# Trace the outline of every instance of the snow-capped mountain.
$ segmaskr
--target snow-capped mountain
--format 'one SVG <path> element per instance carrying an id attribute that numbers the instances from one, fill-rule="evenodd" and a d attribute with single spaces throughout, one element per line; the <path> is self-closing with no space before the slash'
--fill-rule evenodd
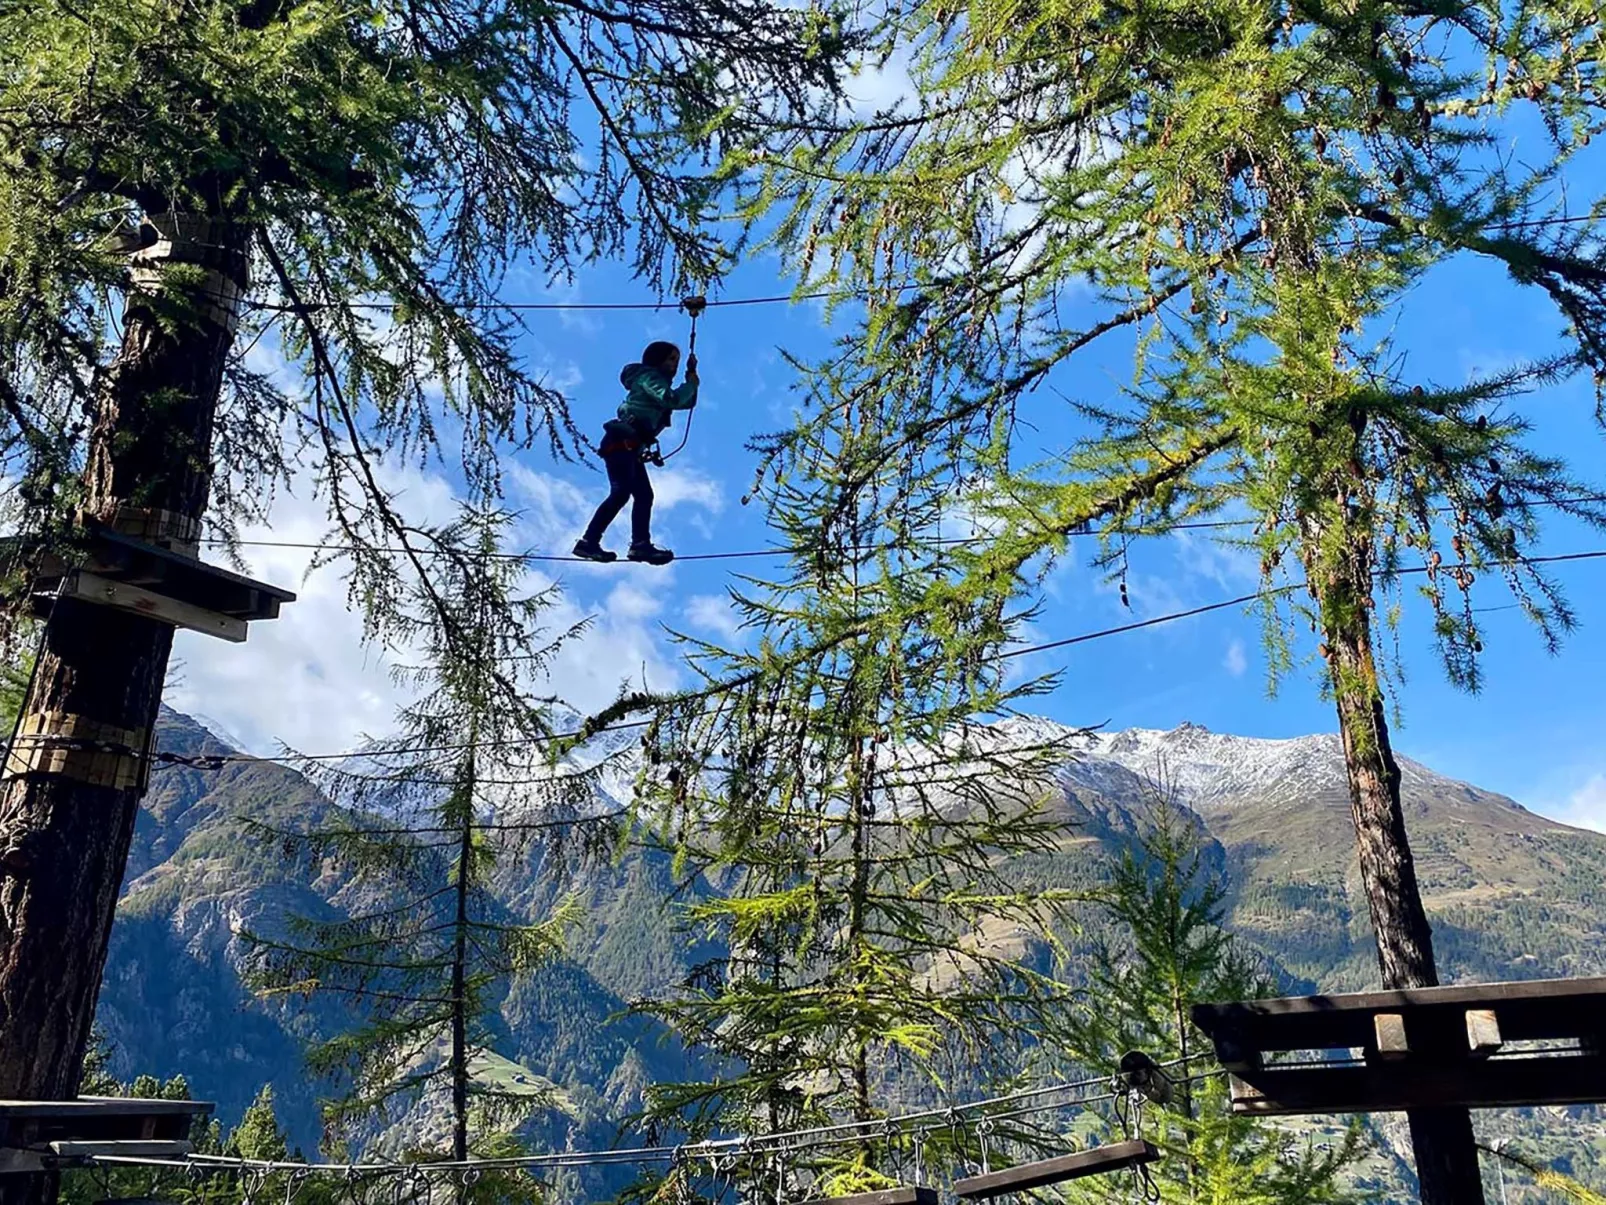
<path id="1" fill-rule="evenodd" d="M 1236 805 L 1297 806 L 1348 793 L 1342 749 L 1338 734 L 1324 733 L 1285 739 L 1254 738 L 1214 732 L 1188 721 L 1171 730 L 1135 728 L 1105 732 L 1074 729 L 1041 717 L 1012 717 L 995 725 L 1002 745 L 1039 746 L 1060 745 L 1067 753 L 1060 777 L 1070 786 L 1135 799 L 1140 795 L 1163 794 L 1204 815 L 1231 811 Z M 1421 763 L 1399 755 L 1404 793 L 1458 796 L 1527 814 L 1520 804 L 1435 772 Z"/>
<path id="2" fill-rule="evenodd" d="M 1113 762 L 1168 788 L 1190 806 L 1202 811 L 1221 801 L 1249 794 L 1306 795 L 1314 789 L 1343 789 L 1345 784 L 1341 748 L 1336 734 L 1322 734 L 1283 740 L 1256 739 L 1214 733 L 1200 726 L 1186 723 L 1170 731 L 1135 728 L 1108 734 L 1095 734 L 1087 739 L 1087 757 Z"/>

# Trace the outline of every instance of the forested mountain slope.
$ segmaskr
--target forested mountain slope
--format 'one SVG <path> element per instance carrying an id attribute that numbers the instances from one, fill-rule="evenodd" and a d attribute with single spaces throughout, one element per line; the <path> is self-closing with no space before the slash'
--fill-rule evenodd
<path id="1" fill-rule="evenodd" d="M 243 817 L 269 827 L 317 823 L 332 807 L 305 778 L 275 763 L 246 761 L 211 769 L 171 767 L 156 770 L 139 825 L 102 995 L 100 1018 L 119 1072 L 183 1073 L 226 1119 L 237 1118 L 262 1083 L 271 1081 L 292 1134 L 309 1152 L 318 1140 L 315 1100 L 328 1087 L 309 1080 L 299 1064 L 304 1041 L 343 1023 L 336 1005 L 257 1001 L 241 982 L 242 931 L 272 932 L 287 916 L 348 908 L 350 888 L 325 868 L 299 862 Z M 1143 813 L 1162 795 L 1192 811 L 1213 840 L 1209 854 L 1228 883 L 1229 922 L 1292 990 L 1358 988 L 1374 981 L 1375 972 L 1336 737 L 1321 735 L 1277 742 L 1222 735 L 1188 725 L 1169 732 L 1134 730 L 1079 739 L 1043 720 L 1014 720 L 1021 738 L 1065 737 L 1075 754 L 1059 771 L 1057 787 L 1067 832 L 1054 853 L 1037 857 L 1022 871 L 1051 883 L 1090 883 L 1104 858 L 1130 840 Z M 658 1026 L 624 1014 L 628 1000 L 670 990 L 711 951 L 691 945 L 677 923 L 678 897 L 666 859 L 645 853 L 588 864 L 561 878 L 549 874 L 550 850 L 534 845 L 503 871 L 501 894 L 514 914 L 537 915 L 559 893 L 577 892 L 583 909 L 564 960 L 514 987 L 502 1003 L 504 1073 L 551 1088 L 551 1103 L 532 1131 L 541 1141 L 606 1143 L 652 1080 L 685 1075 L 688 1058 Z M 1510 800 L 1406 762 L 1403 794 L 1444 968 L 1451 978 L 1474 980 L 1606 971 L 1605 837 L 1543 819 Z M 229 747 L 192 719 L 168 712 L 160 732 L 160 747 L 190 754 L 223 754 Z M 1564 1134 L 1582 1164 L 1594 1163 L 1595 1126 L 1581 1115 L 1545 1128 Z M 598 810 L 616 808 L 629 783 L 625 771 L 609 774 L 598 789 Z M 1022 934 L 1001 932 L 980 935 L 1035 960 L 1044 957 Z M 396 1122 L 404 1137 L 428 1125 L 427 1108 Z M 1519 1118 L 1511 1124 L 1530 1133 L 1539 1126 Z"/>

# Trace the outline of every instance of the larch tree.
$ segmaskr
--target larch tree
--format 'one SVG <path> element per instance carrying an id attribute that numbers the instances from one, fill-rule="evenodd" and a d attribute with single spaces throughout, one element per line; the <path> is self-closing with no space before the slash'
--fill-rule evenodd
<path id="1" fill-rule="evenodd" d="M 887 541 L 870 512 L 843 514 L 834 501 L 844 476 L 858 472 L 855 423 L 847 418 L 817 433 L 815 473 L 806 488 L 768 482 L 793 555 L 789 569 L 771 580 L 748 579 L 731 592 L 749 639 L 744 649 L 686 640 L 687 661 L 707 682 L 659 707 L 647 732 L 638 806 L 645 831 L 674 853 L 681 877 L 703 876 L 708 886 L 685 910 L 685 922 L 720 953 L 669 997 L 640 1004 L 707 1059 L 707 1078 L 653 1087 L 645 1121 L 659 1133 L 762 1136 L 803 1127 L 848 1123 L 853 1141 L 775 1159 L 760 1152 L 734 1170 L 766 1191 L 832 1195 L 884 1186 L 913 1158 L 912 1135 L 876 1125 L 901 1105 L 957 1100 L 978 1087 L 1012 1083 L 1055 1030 L 1060 991 L 1051 932 L 1064 898 L 1009 878 L 1010 857 L 1052 847 L 1065 833 L 1049 768 L 1065 749 L 985 722 L 1046 683 L 1008 678 L 989 652 L 1019 634 L 1026 615 L 986 596 L 960 597 L 963 552 L 937 537 L 952 482 L 943 472 L 904 482 L 906 540 Z M 947 1156 L 936 1139 L 922 1155 L 933 1168 Z M 952 592 L 942 615 L 932 614 L 930 596 Z M 618 704 L 621 712 L 653 701 L 632 696 Z"/>
<path id="2" fill-rule="evenodd" d="M 548 757 L 554 734 L 536 690 L 572 629 L 547 638 L 539 625 L 555 588 L 523 595 L 524 562 L 504 550 L 507 516 L 478 510 L 431 534 L 438 550 L 429 583 L 416 583 L 392 623 L 402 651 L 413 649 L 414 660 L 396 672 L 413 699 L 401 710 L 397 732 L 371 743 L 346 763 L 309 763 L 306 770 L 343 810 L 335 824 L 295 831 L 256 831 L 314 874 L 337 873 L 346 883 L 330 916 L 290 918 L 282 933 L 249 934 L 253 983 L 268 998 L 331 997 L 357 1024 L 319 1040 L 308 1056 L 309 1067 L 336 1090 L 325 1108 L 326 1131 L 344 1147 L 369 1142 L 424 1097 L 451 1123 L 446 1144 L 416 1143 L 405 1152 L 416 1158 L 458 1161 L 514 1150 L 512 1134 L 534 1109 L 551 1104 L 537 1089 L 488 1071 L 497 1044 L 500 1006 L 514 977 L 531 973 L 558 952 L 575 907 L 562 898 L 549 913 L 529 919 L 511 916 L 493 888 L 498 860 L 535 835 L 545 836 L 557 863 L 563 835 L 611 851 L 613 831 L 588 819 L 592 774 L 556 770 Z"/>
<path id="3" fill-rule="evenodd" d="M 1099 562 L 1121 577 L 1132 541 L 1205 516 L 1246 519 L 1263 562 L 1273 670 L 1290 668 L 1295 633 L 1314 626 L 1344 743 L 1362 873 L 1386 987 L 1431 986 L 1439 977 L 1401 809 L 1380 637 L 1405 603 L 1398 585 L 1416 575 L 1452 680 L 1476 689 L 1482 637 L 1470 603 L 1478 574 L 1505 581 L 1551 646 L 1574 618 L 1537 554 L 1544 515 L 1606 518 L 1595 492 L 1532 447 L 1522 393 L 1580 372 L 1606 384 L 1606 269 L 1600 201 L 1578 200 L 1569 166 L 1602 126 L 1599 9 L 1569 0 L 1512 5 L 1159 0 L 1118 8 L 1040 0 L 913 0 L 886 12 L 884 52 L 911 72 L 911 97 L 868 120 L 814 126 L 780 123 L 757 167 L 747 213 L 816 285 L 863 291 L 869 311 L 835 356 L 815 366 L 814 393 L 796 429 L 758 442 L 767 473 L 806 474 L 812 430 L 850 409 L 860 425 L 860 459 L 882 468 L 840 504 L 881 508 L 894 532 L 898 505 L 871 484 L 913 461 L 944 454 L 988 520 L 968 589 L 1010 592 L 1020 571 L 1050 566 L 1079 531 L 1099 537 Z M 1423 275 L 1448 260 L 1485 261 L 1552 300 L 1562 320 L 1554 354 L 1469 384 L 1414 381 L 1382 330 Z M 1467 1114 L 1451 1110 L 1411 1115 L 1425 1201 L 1477 1199 L 1477 1169 Z M 1111 402 L 1086 398 L 1069 377 L 1092 354 L 1132 356 L 1132 382 Z M 1022 421 L 1048 436 L 1047 456 L 1023 449 Z M 1517 129 L 1534 132 L 1520 161 L 1500 149 Z M 1059 410 L 1035 390 L 1072 395 Z"/>
<path id="4" fill-rule="evenodd" d="M 529 446 L 574 447 L 561 396 L 519 359 L 519 323 L 497 298 L 505 270 L 517 261 L 559 278 L 600 257 L 625 253 L 649 287 L 716 277 L 726 259 L 708 227 L 727 154 L 751 138 L 754 118 L 831 104 L 849 42 L 833 9 L 738 0 L 566 0 L 557 4 L 444 0 L 184 0 L 180 1 L 0 3 L 0 460 L 33 551 L 72 551 L 84 519 L 192 555 L 206 531 L 227 538 L 241 518 L 260 516 L 291 475 L 313 484 L 350 559 L 354 597 L 382 636 L 404 579 L 429 580 L 430 538 L 385 485 L 384 457 L 448 464 L 472 500 L 494 499 L 501 458 Z M 24 718 L 26 767 L 11 768 L 1 796 L 0 1093 L 13 1098 L 71 1097 L 76 1088 L 173 633 L 169 625 L 67 599 L 52 611 Z M 71 751 L 86 732 L 111 751 L 117 773 L 50 771 L 86 761 Z M 295 382 L 257 370 L 246 352 L 259 337 L 277 338 Z M 25 607 L 31 556 L 10 575 Z"/>
<path id="5" fill-rule="evenodd" d="M 1114 860 L 1095 906 L 1101 922 L 1088 962 L 1088 990 L 1072 1007 L 1066 1052 L 1084 1066 L 1113 1073 L 1125 1051 L 1142 1050 L 1164 1066 L 1172 1097 L 1164 1106 L 1149 1105 L 1138 1128 L 1164 1151 L 1152 1174 L 1160 1201 L 1238 1201 L 1251 1204 L 1339 1202 L 1348 1199 L 1341 1175 L 1361 1151 L 1360 1134 L 1354 1127 L 1328 1135 L 1321 1145 L 1263 1120 L 1229 1113 L 1226 1086 L 1206 1036 L 1192 1025 L 1190 1005 L 1216 999 L 1246 999 L 1270 993 L 1256 961 L 1223 928 L 1225 885 L 1206 862 L 1207 839 L 1194 816 L 1177 807 L 1162 779 L 1154 782 L 1133 843 Z M 1072 1200 L 1108 1200 L 1099 1188 L 1072 1192 Z M 1124 1134 L 1112 1127 L 1096 1137 L 1117 1141 Z"/>

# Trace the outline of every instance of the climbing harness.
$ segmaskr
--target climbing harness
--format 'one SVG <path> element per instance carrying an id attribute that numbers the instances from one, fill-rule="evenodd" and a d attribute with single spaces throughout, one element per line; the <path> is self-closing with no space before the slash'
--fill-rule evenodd
<path id="1" fill-rule="evenodd" d="M 680 309 L 690 317 L 690 331 L 688 340 L 687 367 L 694 365 L 698 320 L 709 305 L 705 296 L 698 294 L 681 298 Z M 681 440 L 671 452 L 659 454 L 656 439 L 643 452 L 643 461 L 662 468 L 664 463 L 684 449 L 689 439 L 695 408 L 688 410 Z"/>

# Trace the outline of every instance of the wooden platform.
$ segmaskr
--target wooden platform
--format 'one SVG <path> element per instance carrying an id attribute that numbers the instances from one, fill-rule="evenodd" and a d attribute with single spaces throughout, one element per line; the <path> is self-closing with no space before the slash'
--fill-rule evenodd
<path id="1" fill-rule="evenodd" d="M 887 1189 L 838 1197 L 816 1198 L 806 1201 L 803 1205 L 938 1205 L 938 1193 L 929 1187 L 898 1186 Z"/>
<path id="2" fill-rule="evenodd" d="M 1232 1108 L 1239 1113 L 1274 1114 L 1373 1112 L 1444 1106 L 1491 1108 L 1606 1102 L 1606 978 L 1529 981 L 1194 1005 L 1193 1021 L 1213 1039 L 1219 1059 L 1232 1075 Z M 1291 1051 L 1317 1052 L 1316 1061 L 1281 1066 L 1264 1056 Z M 1551 1048 L 1513 1049 L 1513 1043 L 1547 1043 Z"/>
<path id="3" fill-rule="evenodd" d="M 33 587 L 35 611 L 46 613 L 57 595 L 124 610 L 235 642 L 245 641 L 248 622 L 276 618 L 282 605 L 295 599 L 295 593 L 203 562 L 191 556 L 92 524 L 83 535 L 88 544 L 79 563 L 70 565 L 63 555 L 46 554 Z"/>
<path id="4" fill-rule="evenodd" d="M 962 1199 L 981 1200 L 1034 1189 L 1089 1176 L 1109 1173 L 1155 1161 L 1160 1157 L 1157 1148 L 1145 1140 L 1136 1139 L 1085 1150 L 956 1181 L 953 1186 L 954 1194 Z"/>
<path id="5" fill-rule="evenodd" d="M 181 1158 L 190 1151 L 188 1137 L 195 1120 L 212 1115 L 214 1106 L 211 1102 L 112 1097 L 82 1097 L 69 1101 L 34 1101 L 0 1100 L 0 1172 L 37 1171 L 47 1166 L 102 1156 L 127 1156 Z"/>

